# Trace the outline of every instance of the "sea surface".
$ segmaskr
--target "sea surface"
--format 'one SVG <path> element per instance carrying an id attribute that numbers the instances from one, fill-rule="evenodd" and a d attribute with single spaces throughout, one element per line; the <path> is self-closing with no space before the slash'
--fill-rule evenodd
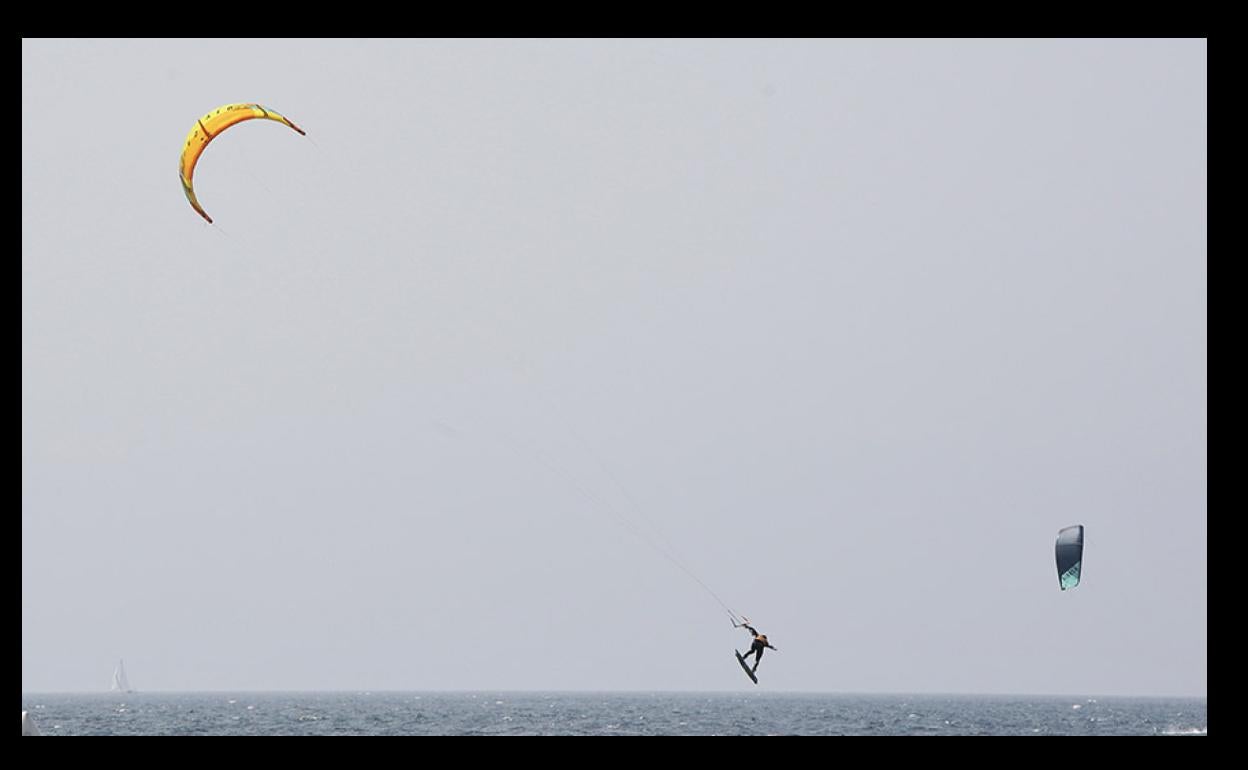
<path id="1" fill-rule="evenodd" d="M 23 704 L 44 736 L 105 735 L 826 735 L 1207 735 L 1207 699 L 1090 697 L 793 694 L 665 693 L 411 693 L 389 692 L 327 693 L 215 693 L 23 694 Z"/>

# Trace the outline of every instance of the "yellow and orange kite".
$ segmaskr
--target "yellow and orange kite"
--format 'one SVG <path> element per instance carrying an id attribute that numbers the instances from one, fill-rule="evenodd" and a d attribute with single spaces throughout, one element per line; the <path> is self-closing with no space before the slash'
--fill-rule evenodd
<path id="1" fill-rule="evenodd" d="M 185 195 L 193 208 L 209 223 L 213 221 L 200 205 L 193 189 L 193 174 L 197 163 L 207 145 L 225 130 L 241 122 L 254 119 L 265 119 L 283 123 L 303 136 L 307 134 L 287 118 L 272 110 L 255 103 L 225 105 L 200 118 L 188 136 L 180 158 L 179 173 Z"/>

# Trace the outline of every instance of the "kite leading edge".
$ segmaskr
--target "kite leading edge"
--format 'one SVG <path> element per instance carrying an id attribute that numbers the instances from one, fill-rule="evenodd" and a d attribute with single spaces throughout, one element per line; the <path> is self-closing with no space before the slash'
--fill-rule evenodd
<path id="1" fill-rule="evenodd" d="M 197 163 L 207 145 L 225 130 L 241 122 L 254 119 L 265 119 L 283 123 L 303 136 L 307 134 L 290 120 L 275 111 L 254 103 L 241 103 L 222 106 L 199 119 L 187 138 L 180 158 L 179 173 L 184 192 L 191 206 L 210 224 L 213 220 L 200 205 L 193 188 L 193 175 Z"/>

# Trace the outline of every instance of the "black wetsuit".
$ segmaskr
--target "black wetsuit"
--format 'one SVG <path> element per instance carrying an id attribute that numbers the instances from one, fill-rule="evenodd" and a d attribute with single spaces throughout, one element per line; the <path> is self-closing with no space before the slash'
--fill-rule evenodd
<path id="1" fill-rule="evenodd" d="M 750 650 L 742 657 L 747 660 L 750 655 L 754 655 L 755 659 L 752 669 L 756 670 L 761 660 L 764 649 L 768 648 L 775 649 L 770 643 L 759 638 L 760 634 L 751 626 L 745 623 L 741 625 L 754 636 Z"/>

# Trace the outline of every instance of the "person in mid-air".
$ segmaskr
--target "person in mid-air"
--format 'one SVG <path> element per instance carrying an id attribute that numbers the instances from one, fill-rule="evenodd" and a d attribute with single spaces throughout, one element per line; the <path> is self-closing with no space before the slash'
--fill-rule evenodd
<path id="1" fill-rule="evenodd" d="M 742 658 L 747 660 L 751 654 L 755 656 L 751 671 L 756 672 L 765 648 L 769 648 L 778 651 L 778 649 L 771 645 L 765 634 L 761 634 L 748 623 L 748 618 L 742 617 L 743 622 L 739 624 L 734 623 L 734 627 L 744 627 L 753 637 L 751 648 Z"/>

